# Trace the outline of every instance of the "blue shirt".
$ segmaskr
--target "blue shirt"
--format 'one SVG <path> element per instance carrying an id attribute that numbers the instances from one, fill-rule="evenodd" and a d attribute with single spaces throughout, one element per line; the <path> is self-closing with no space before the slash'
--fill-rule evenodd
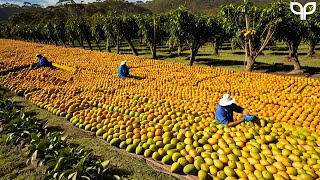
<path id="1" fill-rule="evenodd" d="M 46 65 L 48 63 L 46 58 L 45 57 L 41 57 L 38 63 L 37 62 L 37 67 L 42 67 Z"/>
<path id="2" fill-rule="evenodd" d="M 215 116 L 217 120 L 218 120 L 220 124 L 227 124 L 231 122 L 233 122 L 233 113 L 234 111 L 238 113 L 242 113 L 244 109 L 242 107 L 238 106 L 235 104 L 231 104 L 230 106 L 226 106 L 226 107 L 219 105 L 217 106 Z"/>
<path id="3" fill-rule="evenodd" d="M 129 76 L 130 69 L 127 65 L 123 65 L 119 67 L 118 70 L 118 74 L 120 78 L 127 78 L 127 76 Z"/>

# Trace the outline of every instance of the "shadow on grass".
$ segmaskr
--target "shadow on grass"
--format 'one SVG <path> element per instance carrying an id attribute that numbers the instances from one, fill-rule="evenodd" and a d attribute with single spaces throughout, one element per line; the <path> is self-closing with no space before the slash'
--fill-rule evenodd
<path id="1" fill-rule="evenodd" d="M 207 58 L 199 58 L 195 60 L 195 62 L 199 62 L 197 63 L 210 66 L 229 66 L 240 65 L 244 65 L 244 62 L 243 61 L 227 60 L 223 60 Z"/>
<path id="2" fill-rule="evenodd" d="M 282 63 L 266 64 L 268 63 L 255 62 L 254 69 L 255 70 L 263 71 L 267 73 L 276 72 L 280 72 L 282 71 L 289 72 L 293 70 L 293 65 L 286 65 Z M 226 60 L 213 59 L 205 58 L 199 58 L 195 60 L 200 64 L 206 65 L 209 66 L 242 66 L 244 65 L 244 61 Z M 303 66 L 302 69 L 305 73 L 307 73 L 311 75 L 318 74 L 320 74 L 320 67 L 315 67 Z"/>
<path id="3" fill-rule="evenodd" d="M 256 64 L 255 69 L 256 70 L 264 70 L 267 72 L 265 73 L 273 72 L 277 72 L 282 71 L 289 72 L 293 70 L 293 65 L 286 65 L 282 63 L 275 63 L 273 64 Z M 316 74 L 320 74 L 320 67 L 315 67 L 303 66 L 301 67 L 304 72 L 309 74 L 312 75 Z"/>
<path id="4" fill-rule="evenodd" d="M 270 55 L 276 55 L 287 56 L 290 54 L 287 52 L 271 52 Z M 307 53 L 298 53 L 298 56 L 302 56 L 307 55 Z"/>

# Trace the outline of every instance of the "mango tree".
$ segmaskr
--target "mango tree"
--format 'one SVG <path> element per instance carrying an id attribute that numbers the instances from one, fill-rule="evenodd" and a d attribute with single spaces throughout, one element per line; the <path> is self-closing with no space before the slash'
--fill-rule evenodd
<path id="1" fill-rule="evenodd" d="M 219 49 L 221 45 L 222 45 L 225 40 L 229 39 L 228 35 L 224 30 L 222 27 L 221 23 L 220 18 L 219 16 L 213 16 L 215 17 L 210 17 L 208 20 L 208 25 L 210 36 L 210 40 L 214 46 L 214 55 L 219 55 Z"/>
<path id="2" fill-rule="evenodd" d="M 162 42 L 165 37 L 166 37 L 167 33 L 166 33 L 164 25 L 166 21 L 166 18 L 163 16 L 156 16 L 158 17 L 152 16 L 148 16 L 144 15 L 146 16 L 138 16 L 136 17 L 138 25 L 139 25 L 139 31 L 141 35 L 145 38 L 150 48 L 152 54 L 152 58 L 155 59 L 157 58 L 156 53 L 156 48 L 158 44 Z"/>
<path id="3" fill-rule="evenodd" d="M 235 7 L 232 3 L 221 8 L 219 15 L 222 19 L 223 27 L 227 34 L 229 34 L 232 36 L 232 40 L 233 46 L 238 46 L 242 47 L 245 51 L 245 71 L 252 71 L 254 67 L 255 60 L 262 52 L 267 45 L 273 34 L 275 30 L 273 23 L 277 17 L 273 17 L 269 19 L 265 18 L 267 13 L 271 7 L 267 7 L 263 9 L 253 6 L 251 4 L 248 0 L 243 0 L 245 1 L 241 4 Z"/>
<path id="4" fill-rule="evenodd" d="M 58 43 L 56 35 L 54 31 L 54 28 L 52 22 L 51 23 L 50 21 L 46 23 L 43 27 L 42 32 L 46 41 L 48 42 L 52 42 L 53 43 L 57 46 L 58 46 Z"/>
<path id="5" fill-rule="evenodd" d="M 77 40 L 82 47 L 82 44 L 81 44 L 79 39 L 77 35 L 76 28 L 77 28 L 75 20 L 69 19 L 68 19 L 66 23 L 66 27 L 65 28 L 66 34 L 69 38 L 71 42 L 72 47 L 75 47 L 75 41 Z"/>
<path id="6" fill-rule="evenodd" d="M 274 3 L 270 4 L 271 8 L 268 11 L 265 16 L 269 18 L 269 20 L 275 18 L 273 17 L 278 17 L 276 21 L 274 21 L 275 33 L 275 39 L 286 42 L 289 48 L 289 56 L 290 60 L 292 60 L 294 65 L 294 69 L 291 73 L 301 73 L 301 67 L 300 63 L 298 59 L 298 52 L 297 54 L 298 47 L 303 39 L 304 36 L 306 32 L 305 28 L 303 25 L 303 21 L 299 19 L 301 17 L 296 15 L 291 12 L 289 3 L 281 1 L 279 1 Z"/>
<path id="7" fill-rule="evenodd" d="M 133 54 L 133 55 L 137 56 L 139 55 L 132 41 L 134 39 L 138 37 L 138 34 L 139 28 L 135 18 L 131 15 L 122 15 L 124 16 L 120 16 L 120 21 L 117 22 L 119 23 L 114 25 L 115 28 L 118 32 L 119 33 L 118 38 L 121 36 L 128 44 Z"/>
<path id="8" fill-rule="evenodd" d="M 106 50 L 107 52 L 111 52 L 110 44 L 110 40 L 112 40 L 114 43 L 116 47 L 116 53 L 119 54 L 119 37 L 118 39 L 119 34 L 117 30 L 113 27 L 117 24 L 120 23 L 120 19 L 116 14 L 112 13 L 107 13 L 106 16 L 105 14 L 101 20 L 103 24 L 103 26 L 102 28 L 106 37 Z"/>
<path id="9" fill-rule="evenodd" d="M 91 42 L 92 34 L 91 36 L 91 31 L 89 25 L 87 25 L 87 22 L 82 18 L 80 18 L 76 20 L 77 32 L 76 30 L 77 35 L 80 39 L 82 45 L 84 48 L 83 41 L 86 40 L 91 51 L 93 50 L 92 47 Z"/>
<path id="10" fill-rule="evenodd" d="M 189 12 L 188 12 L 186 8 L 182 6 L 181 6 L 176 10 L 172 11 L 169 15 L 169 20 L 170 18 L 168 29 L 169 32 L 171 37 L 175 39 L 180 43 L 185 42 L 189 46 L 191 54 L 190 53 L 190 58 L 189 65 L 192 66 L 194 61 L 195 61 L 195 57 L 198 53 L 199 48 L 207 42 L 210 36 L 210 32 L 208 27 L 209 23 L 208 19 L 207 17 L 197 16 Z"/>
<path id="11" fill-rule="evenodd" d="M 94 14 L 91 18 L 91 30 L 92 36 L 94 39 L 100 51 L 101 51 L 101 48 L 99 44 L 100 44 L 101 40 L 105 38 L 103 27 L 103 23 L 104 17 L 102 14 L 98 13 L 96 14 Z"/>
<path id="12" fill-rule="evenodd" d="M 304 38 L 306 42 L 309 46 L 308 56 L 312 57 L 315 53 L 315 46 L 319 43 L 320 39 L 320 5 L 318 5 L 315 12 L 311 15 L 307 16 L 307 20 L 303 22 L 303 24 L 307 32 L 303 35 L 305 35 Z M 310 11 L 311 11 L 311 9 L 307 10 Z"/>
<path id="13" fill-rule="evenodd" d="M 55 22 L 54 22 L 53 26 L 54 30 L 54 32 L 56 36 L 62 43 L 66 48 L 66 46 L 67 38 L 65 28 L 65 23 L 63 21 L 59 20 Z"/>

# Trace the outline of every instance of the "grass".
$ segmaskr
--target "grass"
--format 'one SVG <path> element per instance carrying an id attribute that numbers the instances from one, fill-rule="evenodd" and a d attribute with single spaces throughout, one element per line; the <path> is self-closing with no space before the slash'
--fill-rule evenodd
<path id="1" fill-rule="evenodd" d="M 5 134 L 0 133 L 0 180 L 38 180 L 43 179 L 44 175 L 43 169 L 39 167 L 40 168 L 34 168 L 29 165 L 26 165 L 27 160 L 28 158 L 25 153 L 26 153 L 25 149 L 20 145 L 15 146 L 11 145 L 6 145 L 6 141 L 7 135 Z"/>
<path id="2" fill-rule="evenodd" d="M 95 154 L 103 160 L 107 160 L 107 159 L 111 161 L 111 172 L 115 172 L 113 173 L 119 175 L 124 179 L 137 180 L 150 180 L 164 180 L 173 180 L 178 179 L 172 176 L 155 170 L 151 167 L 147 165 L 145 161 L 141 159 L 140 160 L 133 157 L 124 152 L 119 151 L 118 149 L 110 145 L 103 140 L 96 137 L 95 133 L 87 132 L 78 128 L 74 126 L 70 123 L 64 118 L 58 117 L 43 109 L 41 109 L 33 105 L 24 98 L 18 96 L 14 96 L 10 98 L 20 105 L 24 106 L 24 109 L 26 113 L 35 115 L 39 120 L 47 121 L 49 126 L 49 127 L 64 131 L 64 134 L 68 137 L 68 141 L 74 144 L 79 145 L 87 149 L 92 149 Z"/>
<path id="3" fill-rule="evenodd" d="M 199 53 L 196 57 L 196 62 L 193 64 L 200 66 L 207 66 L 222 67 L 237 71 L 244 71 L 244 50 L 238 50 L 240 49 L 233 50 L 225 45 L 219 51 L 219 55 L 213 55 L 213 49 L 212 45 L 208 43 L 199 49 Z M 284 43 L 279 43 L 275 46 L 267 47 L 260 56 L 256 59 L 255 72 L 288 72 L 293 70 L 293 63 L 289 61 L 287 57 L 289 53 L 288 49 Z M 320 73 L 320 53 L 317 52 L 320 48 L 318 45 L 316 48 L 316 54 L 312 57 L 307 56 L 308 48 L 308 44 L 300 44 L 298 51 L 299 59 L 302 67 L 304 71 L 312 75 Z M 165 46 L 157 47 L 157 57 L 158 59 L 176 63 L 188 64 L 190 62 L 187 59 L 190 53 L 190 50 L 186 49 L 178 56 L 177 51 L 173 51 L 170 53 L 169 48 Z M 147 45 L 140 45 L 137 41 L 134 46 L 138 50 L 139 56 L 146 58 L 152 58 L 151 51 Z M 124 42 L 120 49 L 120 54 L 132 54 L 131 49 Z M 105 51 L 105 46 L 103 41 L 100 46 L 101 46 L 103 51 Z M 93 49 L 98 50 L 97 46 L 92 42 Z M 114 54 L 116 48 L 112 46 L 111 50 Z M 80 47 L 80 46 L 76 44 L 76 47 Z M 87 46 L 86 49 L 90 49 Z"/>

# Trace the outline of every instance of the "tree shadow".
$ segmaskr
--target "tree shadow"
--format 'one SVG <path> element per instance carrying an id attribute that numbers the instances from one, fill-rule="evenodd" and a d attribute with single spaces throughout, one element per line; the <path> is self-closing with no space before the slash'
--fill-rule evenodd
<path id="1" fill-rule="evenodd" d="M 272 64 L 256 64 L 255 66 L 255 70 L 262 70 L 266 72 L 267 73 L 277 72 L 281 71 L 288 72 L 292 71 L 294 67 L 292 66 L 294 65 L 286 65 L 283 63 L 276 63 Z M 315 67 L 303 66 L 301 67 L 304 72 L 309 74 L 312 75 L 316 74 L 320 74 L 320 67 Z"/>
<path id="2" fill-rule="evenodd" d="M 201 64 L 209 66 L 231 66 L 240 65 L 244 65 L 244 62 L 243 61 L 229 60 L 223 60 L 207 58 L 198 58 L 194 61 L 199 63 Z"/>
<path id="3" fill-rule="evenodd" d="M 289 54 L 289 52 L 271 52 L 270 55 L 275 55 L 288 56 Z M 308 55 L 308 53 L 298 53 L 298 56 Z"/>
<path id="4" fill-rule="evenodd" d="M 270 50 L 273 51 L 286 51 L 290 50 L 286 47 L 279 47 L 273 46 L 275 47 L 270 47 Z"/>

